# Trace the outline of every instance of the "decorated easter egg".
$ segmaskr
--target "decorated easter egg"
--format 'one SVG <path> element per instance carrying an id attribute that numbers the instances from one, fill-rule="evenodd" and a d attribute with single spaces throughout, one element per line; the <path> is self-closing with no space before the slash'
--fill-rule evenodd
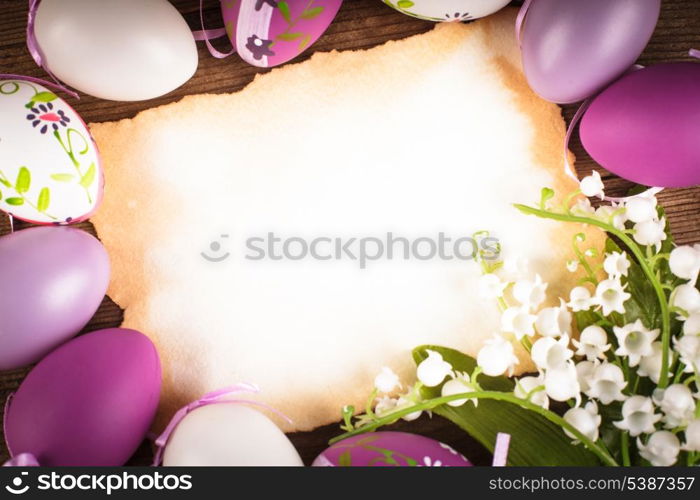
<path id="1" fill-rule="evenodd" d="M 78 333 L 90 320 L 104 298 L 109 282 L 110 268 L 108 256 L 104 248 L 96 238 L 81 230 L 65 227 L 34 227 L 0 237 L 0 370 L 14 369 L 37 361 L 48 352 Z"/>
<path id="2" fill-rule="evenodd" d="M 22 80 L 0 80 L 0 156 L 3 160 L 0 166 L 0 209 L 20 219 L 39 224 L 66 224 L 87 219 L 97 208 L 102 198 L 103 178 L 98 151 L 86 126 L 79 116 L 63 99 L 39 84 Z"/>
<path id="3" fill-rule="evenodd" d="M 221 0 L 222 10 L 226 30 L 233 46 L 243 60 L 257 67 L 273 67 L 284 63 L 296 57 L 309 47 L 326 31 L 342 4 L 342 0 L 289 0 L 285 1 L 269 0 Z"/>
<path id="4" fill-rule="evenodd" d="M 8 447 L 13 456 L 24 453 L 32 453 L 41 466 L 121 466 L 130 458 L 144 438 L 153 420 L 159 399 L 161 380 L 160 362 L 155 347 L 147 337 L 133 330 L 115 328 L 93 332 L 77 338 L 63 345 L 44 358 L 29 374 L 11 400 L 5 418 L 5 435 Z"/>
<path id="5" fill-rule="evenodd" d="M 294 447 L 284 434 L 273 422 L 260 412 L 240 404 L 223 402 L 200 407 L 189 413 L 180 421 L 166 444 L 163 456 L 163 466 L 303 466 L 302 461 Z"/>
<path id="6" fill-rule="evenodd" d="M 583 145 L 590 155 L 605 168 L 622 177 L 646 186 L 670 187 L 680 187 L 700 184 L 700 63 L 679 62 L 655 65 L 628 74 L 609 87 L 594 99 L 583 117 L 580 127 L 580 134 Z"/>
<path id="7" fill-rule="evenodd" d="M 312 466 L 397 466 L 401 467 L 412 466 L 469 466 L 473 465 L 466 458 L 448 445 L 423 436 L 399 432 L 377 432 L 356 436 L 337 442 L 320 454 L 313 462 Z"/>
<path id="8" fill-rule="evenodd" d="M 80 91 L 99 98 L 120 101 L 136 101 L 154 98 L 170 92 L 190 79 L 196 70 L 198 62 L 198 53 L 192 32 L 179 12 L 166 0 L 42 0 L 36 12 L 34 32 L 46 66 L 62 81 Z"/>
<path id="9" fill-rule="evenodd" d="M 443 22 L 466 21 L 487 16 L 501 9 L 508 4 L 510 0 L 389 0 L 383 0 L 384 3 L 403 13 L 420 19 L 438 22 Z"/>
<path id="10" fill-rule="evenodd" d="M 651 37 L 659 16 L 661 0 L 534 0 L 527 13 L 522 30 L 522 59 L 526 77 L 533 90 L 549 101 L 560 103 L 569 103 L 582 100 L 592 95 L 621 75 L 636 61 Z"/>

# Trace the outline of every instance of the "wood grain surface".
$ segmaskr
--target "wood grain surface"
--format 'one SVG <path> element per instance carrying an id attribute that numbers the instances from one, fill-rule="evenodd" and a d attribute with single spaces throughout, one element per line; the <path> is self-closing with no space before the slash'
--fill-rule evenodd
<path id="1" fill-rule="evenodd" d="M 183 86 L 167 95 L 150 101 L 131 103 L 112 102 L 84 96 L 79 100 L 67 99 L 87 122 L 109 121 L 133 116 L 141 110 L 178 100 L 189 94 L 235 92 L 246 86 L 257 73 L 266 71 L 248 65 L 235 56 L 220 60 L 211 57 L 203 44 L 199 44 L 199 68 L 193 78 Z M 430 30 L 434 24 L 403 15 L 382 4 L 381 0 L 346 0 L 333 24 L 311 49 L 296 61 L 303 60 L 316 51 L 363 49 Z M 651 41 L 639 60 L 639 64 L 648 65 L 665 61 L 688 60 L 687 51 L 693 47 L 700 48 L 700 0 L 664 0 L 660 20 Z M 25 44 L 27 4 L 19 0 L 0 0 L 0 73 L 11 73 L 46 78 L 45 73 L 33 63 Z M 659 195 L 660 202 L 665 206 L 676 241 L 683 244 L 700 242 L 700 187 L 666 190 Z M 424 434 L 452 445 L 478 464 L 487 464 L 490 456 L 481 446 L 454 426 L 438 417 L 424 417 L 414 422 L 397 424 L 394 429 Z M 307 464 L 325 447 L 328 440 L 339 433 L 338 425 L 330 425 L 308 433 L 298 433 L 289 435 Z M 577 170 L 582 177 L 594 168 L 600 170 L 610 195 L 623 195 L 632 185 L 604 171 L 584 153 L 577 138 L 573 140 L 572 149 L 577 157 Z M 94 318 L 84 332 L 120 325 L 123 312 L 107 297 Z M 29 369 L 0 373 L 0 403 L 19 386 Z M 178 8 L 193 29 L 199 29 L 199 0 L 173 0 L 173 4 Z M 206 0 L 204 15 L 207 28 L 219 27 L 222 23 L 217 0 Z M 144 443 L 130 463 L 148 464 L 151 456 L 149 444 Z M 7 217 L 0 217 L 0 234 L 7 234 L 10 229 Z M 8 457 L 4 439 L 0 438 L 0 464 Z M 563 111 L 567 121 L 573 116 L 577 106 L 564 106 Z M 93 226 L 84 222 L 80 227 L 94 234 Z M 15 228 L 27 227 L 25 223 L 16 223 Z M 215 45 L 224 47 L 224 42 L 216 40 Z"/>

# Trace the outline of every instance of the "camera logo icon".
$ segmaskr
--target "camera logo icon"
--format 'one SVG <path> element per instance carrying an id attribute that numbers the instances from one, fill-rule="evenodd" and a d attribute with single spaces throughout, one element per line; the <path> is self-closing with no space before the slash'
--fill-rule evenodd
<path id="1" fill-rule="evenodd" d="M 28 472 L 21 472 L 20 476 L 17 476 L 11 480 L 11 485 L 6 485 L 5 488 L 8 492 L 16 495 L 20 495 L 26 493 L 29 489 L 29 485 L 23 485 L 24 481 L 24 476 L 28 476 Z"/>

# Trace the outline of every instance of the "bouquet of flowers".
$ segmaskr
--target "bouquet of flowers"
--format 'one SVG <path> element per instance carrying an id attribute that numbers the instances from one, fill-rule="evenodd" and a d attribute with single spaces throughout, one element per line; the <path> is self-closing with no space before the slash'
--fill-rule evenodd
<path id="1" fill-rule="evenodd" d="M 343 434 L 335 440 L 376 429 L 401 419 L 410 420 L 432 411 L 453 421 L 491 450 L 497 432 L 507 432 L 513 435 L 509 465 L 696 465 L 700 460 L 700 296 L 697 283 L 700 270 L 700 246 L 674 246 L 663 211 L 651 190 L 594 209 L 587 197 L 605 197 L 600 176 L 596 172 L 582 181 L 579 189 L 553 207 L 554 191 L 546 187 L 537 206 L 515 205 L 522 213 L 564 222 L 592 225 L 607 233 L 604 249 L 586 248 L 585 234 L 576 234 L 573 243 L 575 258 L 567 264 L 571 272 L 583 271 L 581 281 L 556 307 L 543 307 L 547 297 L 547 284 L 538 276 L 528 276 L 523 266 L 478 255 L 483 272 L 480 293 L 497 301 L 502 314 L 500 331 L 482 347 L 475 359 L 451 349 L 424 345 L 414 350 L 417 381 L 402 392 L 399 378 L 387 367 L 377 376 L 364 413 L 356 417 L 354 407 L 343 408 Z M 509 379 L 518 361 L 513 347 L 517 342 L 526 348 L 538 373 Z M 517 279 L 504 278 L 506 268 L 521 270 Z"/>

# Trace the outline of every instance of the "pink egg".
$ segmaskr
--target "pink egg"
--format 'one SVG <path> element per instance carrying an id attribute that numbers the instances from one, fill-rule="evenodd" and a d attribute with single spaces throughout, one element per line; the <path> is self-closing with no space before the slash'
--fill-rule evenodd
<path id="1" fill-rule="evenodd" d="M 700 184 L 700 63 L 680 62 L 654 65 L 626 75 L 601 93 L 595 98 L 581 121 L 580 134 L 584 147 L 595 160 L 608 170 L 624 178 L 646 186 L 671 187 L 681 187 Z"/>
<path id="2" fill-rule="evenodd" d="M 399 432 L 375 432 L 352 437 L 336 443 L 331 446 L 319 455 L 313 462 L 312 466 L 396 466 L 400 467 L 411 466 L 469 466 L 473 465 L 465 457 L 449 446 L 429 438 L 423 436 Z"/>
<path id="3" fill-rule="evenodd" d="M 343 0 L 289 0 L 285 1 L 267 0 L 221 0 L 222 10 L 226 30 L 233 46 L 243 60 L 255 66 L 264 67 L 273 67 L 287 62 L 299 55 L 311 45 L 325 32 L 340 8 Z"/>
<path id="4" fill-rule="evenodd" d="M 93 332 L 77 338 L 61 346 L 46 357 L 31 371 L 14 396 L 5 415 L 5 437 L 12 456 L 31 452 L 42 466 L 121 466 L 130 458 L 144 438 L 153 420 L 159 400 L 161 381 L 160 361 L 154 346 L 146 336 L 133 330 L 114 328 Z"/>

